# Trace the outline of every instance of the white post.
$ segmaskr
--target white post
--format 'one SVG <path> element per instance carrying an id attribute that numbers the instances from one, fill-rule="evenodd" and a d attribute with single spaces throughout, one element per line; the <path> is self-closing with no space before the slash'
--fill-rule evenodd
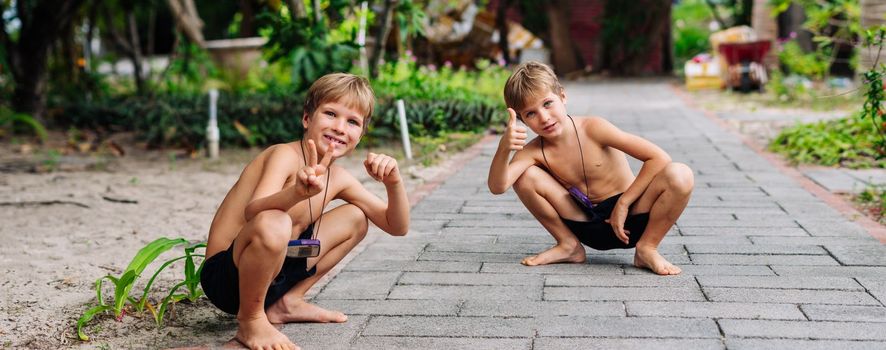
<path id="1" fill-rule="evenodd" d="M 359 23 L 359 28 L 358 32 L 357 43 L 359 47 L 359 52 L 361 69 L 365 75 L 369 75 L 368 61 L 366 49 L 365 45 L 366 37 L 367 16 L 368 10 L 368 2 L 364 0 L 361 4 L 361 11 Z"/>
<path id="2" fill-rule="evenodd" d="M 208 154 L 211 159 L 217 159 L 219 155 L 219 146 L 220 134 L 217 121 L 217 111 L 218 89 L 211 89 L 209 92 L 210 101 L 209 110 L 209 121 L 206 134 L 208 143 Z"/>
<path id="3" fill-rule="evenodd" d="M 405 109 L 405 105 L 403 100 L 399 99 L 397 102 L 397 106 L 400 126 L 401 136 L 405 153 L 407 159 L 411 160 L 412 158 L 411 146 L 408 131 L 408 126 L 406 118 Z"/>

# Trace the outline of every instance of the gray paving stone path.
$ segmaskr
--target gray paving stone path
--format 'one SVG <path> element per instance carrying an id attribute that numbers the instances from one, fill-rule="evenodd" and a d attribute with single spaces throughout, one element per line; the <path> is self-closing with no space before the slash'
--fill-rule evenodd
<path id="1" fill-rule="evenodd" d="M 524 268 L 519 262 L 524 256 L 544 250 L 554 241 L 526 211 L 512 191 L 494 197 L 484 184 L 495 143 L 484 144 L 482 153 L 412 209 L 412 231 L 405 237 L 379 237 L 344 266 L 341 272 L 314 295 L 313 302 L 346 312 L 351 318 L 346 324 L 288 324 L 282 330 L 305 349 L 426 349 L 449 348 L 480 349 L 571 349 L 575 348 L 672 349 L 886 349 L 886 246 L 813 196 L 745 145 L 737 137 L 685 105 L 666 83 L 626 81 L 569 85 L 567 107 L 574 115 L 600 114 L 624 130 L 643 136 L 664 148 L 675 160 L 690 165 L 696 173 L 696 188 L 690 206 L 661 246 L 662 253 L 685 270 L 681 276 L 659 277 L 631 265 L 633 251 L 588 251 L 588 263 Z"/>

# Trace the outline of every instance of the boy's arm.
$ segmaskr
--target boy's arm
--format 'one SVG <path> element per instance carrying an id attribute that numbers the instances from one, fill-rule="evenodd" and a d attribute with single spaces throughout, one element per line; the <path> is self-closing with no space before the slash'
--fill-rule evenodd
<path id="1" fill-rule="evenodd" d="M 634 181 L 622 195 L 617 202 L 610 219 L 611 223 L 616 230 L 616 234 L 627 243 L 627 237 L 623 231 L 623 224 L 627 216 L 630 205 L 642 195 L 656 174 L 666 167 L 671 161 L 670 156 L 658 146 L 647 140 L 636 135 L 624 132 L 603 118 L 591 117 L 585 124 L 584 128 L 589 137 L 598 142 L 603 146 L 613 147 L 643 162 L 642 166 Z"/>
<path id="2" fill-rule="evenodd" d="M 289 187 L 283 188 L 292 168 L 300 160 L 292 148 L 284 146 L 277 146 L 265 160 L 263 166 L 262 173 L 248 205 L 245 209 L 244 214 L 247 221 L 262 211 L 274 209 L 286 211 L 298 203 L 319 192 L 323 183 L 321 177 L 326 173 L 326 169 L 331 161 L 331 151 L 327 151 L 322 161 L 318 164 L 316 148 L 312 140 L 308 140 L 308 165 L 299 170 L 295 183 Z"/>
<path id="3" fill-rule="evenodd" d="M 340 198 L 360 208 L 366 215 L 368 219 L 385 232 L 395 236 L 403 236 L 408 232 L 410 217 L 410 207 L 406 191 L 400 175 L 396 160 L 386 155 L 369 153 L 364 163 L 366 169 L 370 176 L 385 185 L 388 202 L 386 203 L 370 192 L 352 176 L 344 171 L 340 172 L 347 175 Z"/>
<path id="4" fill-rule="evenodd" d="M 502 194 L 510 188 L 520 175 L 534 163 L 534 161 L 527 152 L 520 152 L 525 147 L 527 136 L 526 128 L 517 125 L 516 114 L 513 109 L 508 108 L 509 118 L 508 125 L 502 137 L 490 167 L 487 183 L 491 193 L 496 194 Z M 510 158 L 512 150 L 517 151 L 512 160 Z"/>

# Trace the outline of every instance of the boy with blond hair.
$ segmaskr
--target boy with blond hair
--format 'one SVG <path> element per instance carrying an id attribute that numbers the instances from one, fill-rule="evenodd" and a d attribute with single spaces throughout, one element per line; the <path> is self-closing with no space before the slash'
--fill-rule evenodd
<path id="1" fill-rule="evenodd" d="M 409 204 L 396 160 L 388 155 L 369 153 L 363 164 L 369 175 L 386 186 L 388 203 L 371 193 L 345 169 L 333 164 L 334 160 L 352 152 L 362 137 L 371 118 L 375 99 L 367 80 L 350 74 L 337 73 L 324 76 L 313 83 L 308 92 L 302 117 L 304 139 L 269 147 L 248 164 L 219 207 L 210 228 L 205 264 L 201 274 L 201 285 L 209 300 L 223 311 L 236 315 L 240 325 L 235 338 L 250 349 L 297 349 L 296 345 L 271 324 L 301 322 L 345 322 L 348 318 L 340 312 L 323 309 L 304 300 L 305 293 L 363 239 L 368 229 L 367 219 L 391 235 L 400 236 L 407 234 L 409 221 Z M 319 253 L 312 258 L 286 252 L 291 240 L 319 239 Z M 338 198 L 348 203 L 323 213 L 326 203 Z"/>
<path id="2" fill-rule="evenodd" d="M 674 162 L 661 148 L 642 138 L 622 131 L 601 117 L 571 117 L 565 112 L 566 94 L 553 71 L 546 65 L 536 62 L 529 62 L 517 67 L 506 83 L 504 93 L 509 115 L 508 125 L 493 159 L 488 176 L 488 187 L 493 194 L 502 194 L 512 185 L 520 200 L 556 241 L 556 245 L 540 254 L 524 258 L 522 264 L 530 266 L 557 263 L 582 263 L 587 261 L 583 244 L 598 250 L 635 248 L 634 266 L 648 269 L 659 275 L 674 275 L 682 272 L 658 253 L 657 248 L 664 237 L 677 220 L 688 203 L 694 180 L 692 170 L 684 164 Z M 635 178 L 624 154 L 644 162 Z M 518 119 L 539 136 L 527 143 L 527 129 L 516 124 Z"/>

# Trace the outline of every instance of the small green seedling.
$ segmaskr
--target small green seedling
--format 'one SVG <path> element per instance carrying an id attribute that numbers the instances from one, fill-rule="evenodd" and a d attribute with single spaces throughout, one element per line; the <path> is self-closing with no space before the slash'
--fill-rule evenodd
<path id="1" fill-rule="evenodd" d="M 145 268 L 161 254 L 178 245 L 188 243 L 188 241 L 182 238 L 175 239 L 159 238 L 146 246 L 139 251 L 121 275 L 116 277 L 109 274 L 96 280 L 95 286 L 98 304 L 85 312 L 78 320 L 76 325 L 78 337 L 82 340 L 89 340 L 81 328 L 97 314 L 108 311 L 113 311 L 115 316 L 119 321 L 124 315 L 124 308 L 127 301 L 134 304 L 139 303 L 130 296 L 130 291 Z M 105 280 L 110 281 L 114 286 L 114 299 L 112 304 L 106 304 L 102 295 L 102 287 Z"/>

